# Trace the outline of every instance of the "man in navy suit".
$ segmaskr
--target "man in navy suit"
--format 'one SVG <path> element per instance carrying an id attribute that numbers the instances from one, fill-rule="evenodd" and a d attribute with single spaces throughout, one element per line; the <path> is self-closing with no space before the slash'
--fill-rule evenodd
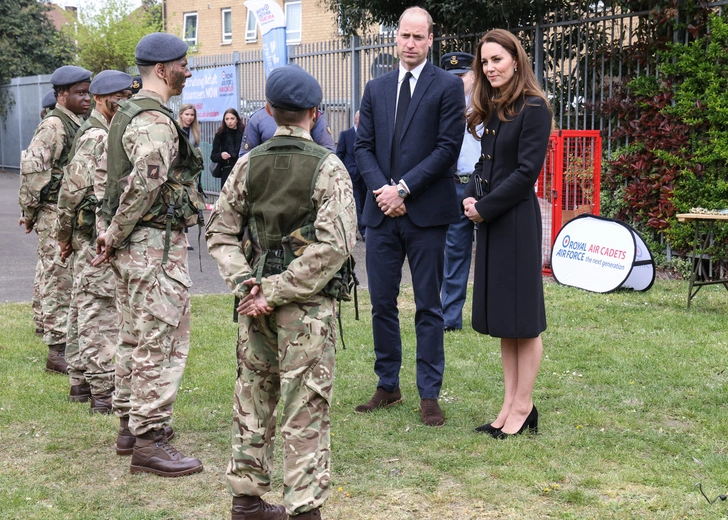
<path id="1" fill-rule="evenodd" d="M 460 218 L 453 177 L 463 135 L 465 107 L 463 81 L 426 61 L 433 40 L 432 19 L 428 12 L 418 7 L 410 7 L 400 17 L 396 38 L 399 57 L 399 69 L 367 83 L 362 100 L 355 154 L 358 167 L 368 189 L 363 211 L 363 222 L 366 227 L 366 264 L 371 301 L 375 361 L 374 370 L 379 378 L 376 391 L 369 402 L 356 407 L 356 411 L 362 413 L 402 402 L 399 378 L 402 350 L 397 303 L 403 263 L 406 256 L 411 272 L 416 305 L 415 324 L 417 343 L 417 381 L 422 422 L 430 426 L 442 426 L 445 421 L 438 402 L 444 372 L 443 321 L 440 296 L 443 273 L 445 238 L 448 226 Z"/>
<path id="2" fill-rule="evenodd" d="M 362 222 L 362 212 L 364 203 L 367 193 L 367 186 L 363 179 L 359 173 L 354 153 L 354 147 L 355 145 L 360 112 L 358 110 L 354 116 L 354 126 L 340 133 L 336 150 L 336 154 L 344 164 L 351 178 L 356 206 L 359 233 L 364 240 L 366 228 Z"/>

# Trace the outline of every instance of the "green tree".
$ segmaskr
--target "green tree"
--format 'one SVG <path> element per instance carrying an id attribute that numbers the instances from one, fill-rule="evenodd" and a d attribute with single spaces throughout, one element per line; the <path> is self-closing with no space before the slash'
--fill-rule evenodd
<path id="1" fill-rule="evenodd" d="M 156 1 L 145 1 L 141 7 L 134 10 L 128 0 L 101 0 L 80 11 L 74 34 L 78 47 L 76 64 L 95 72 L 110 69 L 123 71 L 134 64 L 135 47 L 143 36 L 162 29 L 161 16 L 161 8 Z"/>
<path id="2" fill-rule="evenodd" d="M 74 48 L 72 41 L 56 30 L 53 24 L 46 14 L 51 8 L 36 0 L 3 0 L 0 4 L 0 71 L 0 84 L 6 83 L 13 77 L 50 73 L 58 67 L 71 62 Z"/>
<path id="3" fill-rule="evenodd" d="M 546 13 L 566 4 L 564 0 L 511 0 L 507 2 L 499 0 L 325 0 L 330 10 L 338 14 L 341 29 L 345 35 L 362 34 L 373 24 L 379 23 L 395 25 L 402 12 L 408 7 L 417 5 L 428 10 L 433 18 L 439 34 L 457 34 L 480 33 L 496 27 L 509 28 L 532 24 L 534 20 L 538 19 Z"/>

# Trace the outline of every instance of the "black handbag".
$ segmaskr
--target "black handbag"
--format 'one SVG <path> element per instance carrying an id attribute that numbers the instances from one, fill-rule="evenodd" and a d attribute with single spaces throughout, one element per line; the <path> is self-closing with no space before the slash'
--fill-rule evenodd
<path id="1" fill-rule="evenodd" d="M 221 164 L 217 162 L 211 162 L 210 168 L 210 172 L 213 178 L 220 178 L 222 177 L 222 173 Z"/>

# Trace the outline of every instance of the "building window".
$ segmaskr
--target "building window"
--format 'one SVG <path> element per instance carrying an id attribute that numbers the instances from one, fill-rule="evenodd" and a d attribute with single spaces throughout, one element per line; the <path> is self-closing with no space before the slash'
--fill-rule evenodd
<path id="1" fill-rule="evenodd" d="M 221 10 L 222 16 L 222 43 L 232 43 L 232 16 L 230 8 L 226 8 Z"/>
<path id="2" fill-rule="evenodd" d="M 196 11 L 195 13 L 184 13 L 184 26 L 183 39 L 188 45 L 193 46 L 197 46 L 197 35 L 198 19 Z"/>
<path id="3" fill-rule="evenodd" d="M 286 35 L 286 42 L 288 45 L 301 43 L 302 29 L 302 19 L 301 0 L 285 2 Z"/>
<path id="4" fill-rule="evenodd" d="M 248 9 L 245 38 L 246 42 L 251 42 L 257 40 L 257 21 L 256 16 L 254 11 Z"/>

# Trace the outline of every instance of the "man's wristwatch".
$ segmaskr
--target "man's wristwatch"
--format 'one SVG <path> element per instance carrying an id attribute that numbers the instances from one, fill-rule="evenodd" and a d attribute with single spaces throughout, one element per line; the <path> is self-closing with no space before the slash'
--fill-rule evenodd
<path id="1" fill-rule="evenodd" d="M 403 199 L 407 197 L 408 193 L 402 184 L 398 184 L 397 187 L 397 193 L 399 197 Z"/>

